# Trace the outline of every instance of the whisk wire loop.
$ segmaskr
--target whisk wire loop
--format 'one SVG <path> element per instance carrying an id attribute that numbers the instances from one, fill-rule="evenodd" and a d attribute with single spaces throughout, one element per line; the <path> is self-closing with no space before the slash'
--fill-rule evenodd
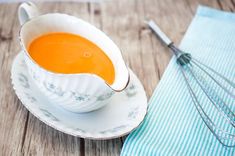
<path id="1" fill-rule="evenodd" d="M 224 143 L 223 140 L 233 139 L 231 140 L 234 141 L 235 137 L 234 135 L 229 133 L 229 132 L 222 130 L 216 126 L 216 124 L 211 120 L 202 107 L 199 102 L 196 95 L 191 86 L 189 83 L 188 78 L 187 78 L 184 70 L 181 65 L 180 68 L 180 70 L 184 78 L 191 97 L 194 105 L 200 116 L 205 124 L 217 139 L 219 142 L 225 146 L 230 147 L 234 147 L 235 145 L 235 144 L 229 145 Z"/>

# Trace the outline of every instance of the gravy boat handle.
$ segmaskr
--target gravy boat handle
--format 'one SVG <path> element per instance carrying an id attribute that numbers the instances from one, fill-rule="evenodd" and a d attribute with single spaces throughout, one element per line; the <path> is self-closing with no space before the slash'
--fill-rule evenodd
<path id="1" fill-rule="evenodd" d="M 21 25 L 22 25 L 28 21 L 32 18 L 37 16 L 40 15 L 39 11 L 35 4 L 31 2 L 25 2 L 21 4 L 18 8 L 18 17 L 20 24 Z"/>

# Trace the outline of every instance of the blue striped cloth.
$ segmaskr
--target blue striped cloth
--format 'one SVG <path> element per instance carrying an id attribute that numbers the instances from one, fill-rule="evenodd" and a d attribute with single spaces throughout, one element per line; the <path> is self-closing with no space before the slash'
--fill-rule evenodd
<path id="1" fill-rule="evenodd" d="M 162 78 L 154 92 L 149 102 L 148 113 L 142 125 L 128 136 L 123 146 L 121 153 L 122 156 L 133 156 L 178 155 L 182 156 L 189 155 L 215 156 L 228 155 L 235 156 L 235 148 L 228 148 L 219 143 L 203 122 L 193 104 L 185 83 L 173 56 Z M 191 53 L 194 57 L 212 67 L 226 77 L 235 82 L 235 14 L 221 11 L 203 6 L 199 6 L 198 10 L 181 43 L 180 48 Z M 208 109 L 214 118 L 218 117 L 212 108 L 209 105 Z M 232 110 L 235 111 L 235 106 L 232 106 Z M 224 124 L 219 122 L 220 126 Z"/>

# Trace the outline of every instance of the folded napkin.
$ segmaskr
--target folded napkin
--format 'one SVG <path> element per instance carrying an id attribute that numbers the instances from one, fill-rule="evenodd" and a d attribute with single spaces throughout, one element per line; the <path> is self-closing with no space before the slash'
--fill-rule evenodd
<path id="1" fill-rule="evenodd" d="M 128 136 L 123 146 L 121 153 L 122 156 L 127 156 L 168 155 L 179 155 L 183 156 L 188 155 L 218 156 L 225 155 L 235 156 L 235 148 L 228 148 L 219 143 L 201 119 L 191 99 L 183 78 L 175 61 L 175 57 L 173 57 L 168 66 L 162 78 L 154 92 L 149 102 L 149 106 L 148 113 L 142 125 Z M 226 77 L 235 82 L 235 14 L 221 11 L 202 6 L 199 6 L 198 10 L 181 43 L 180 48 L 191 53 L 194 57 L 212 67 Z M 212 115 L 214 110 L 211 110 Z"/>

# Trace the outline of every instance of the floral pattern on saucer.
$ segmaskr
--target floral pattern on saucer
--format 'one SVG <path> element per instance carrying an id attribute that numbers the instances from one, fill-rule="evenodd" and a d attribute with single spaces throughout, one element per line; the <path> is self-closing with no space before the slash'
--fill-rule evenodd
<path id="1" fill-rule="evenodd" d="M 50 102 L 38 89 L 29 76 L 27 69 L 24 63 L 23 55 L 21 51 L 16 57 L 13 63 L 11 74 L 12 81 L 13 87 L 18 97 L 21 101 L 24 106 L 35 116 L 40 120 L 46 124 L 58 130 L 71 135 L 85 138 L 96 139 L 105 139 L 116 138 L 124 135 L 129 133 L 137 127 L 143 120 L 147 112 L 147 99 L 143 88 L 140 82 L 137 78 L 131 70 L 131 79 L 130 83 L 126 89 L 122 92 L 118 93 L 111 93 L 96 97 L 96 100 L 104 101 L 110 98 L 110 101 L 108 105 L 98 110 L 92 112 L 86 113 L 75 113 L 67 111 L 57 105 Z M 91 100 L 90 96 L 74 92 L 70 92 L 70 96 L 75 100 L 85 102 Z M 62 92 L 60 88 L 56 88 L 53 84 L 45 83 L 46 88 L 50 91 L 55 93 L 59 96 L 67 95 L 67 93 Z"/>

